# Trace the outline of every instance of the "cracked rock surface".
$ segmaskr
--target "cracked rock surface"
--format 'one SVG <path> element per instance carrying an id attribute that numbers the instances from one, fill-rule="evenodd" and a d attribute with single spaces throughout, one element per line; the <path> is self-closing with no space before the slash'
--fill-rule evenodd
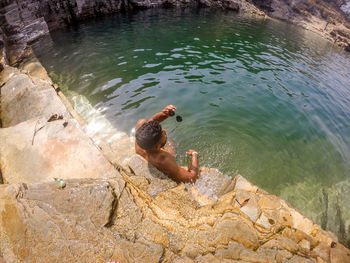
<path id="1" fill-rule="evenodd" d="M 200 205 L 196 197 L 186 190 L 185 185 L 181 184 L 164 191 L 153 197 L 140 189 L 130 179 L 128 174 L 109 179 L 76 179 L 66 180 L 67 186 L 60 190 L 55 183 L 35 184 L 12 184 L 0 186 L 0 249 L 6 262 L 70 262 L 78 261 L 91 262 L 104 262 L 114 260 L 122 262 L 350 262 L 349 250 L 340 244 L 332 245 L 336 238 L 308 220 L 276 196 L 258 192 L 254 186 L 247 190 L 236 188 L 221 197 L 211 205 Z M 244 193 L 256 199 L 252 206 L 256 206 L 259 212 L 257 221 L 252 220 L 243 208 L 250 205 L 250 200 L 242 208 L 237 201 L 238 195 Z M 237 181 L 246 181 L 239 175 L 234 179 L 237 187 Z M 263 216 L 268 224 L 258 222 Z"/>
<path id="2" fill-rule="evenodd" d="M 62 104 L 62 119 L 47 118 L 45 109 L 34 112 L 32 103 L 22 103 L 23 116 L 11 118 L 12 126 L 0 129 L 0 154 L 1 176 L 5 183 L 0 185 L 0 262 L 106 262 L 110 261 L 129 262 L 211 262 L 312 263 L 350 263 L 350 250 L 339 243 L 335 235 L 325 230 L 288 205 L 285 201 L 258 188 L 239 175 L 232 180 L 214 169 L 201 168 L 198 181 L 193 185 L 177 184 L 146 163 L 144 159 L 136 155 L 129 156 L 128 164 L 118 165 L 118 158 L 111 160 L 107 158 L 119 153 L 120 147 L 97 148 L 86 132 L 88 125 L 79 124 L 77 115 L 57 89 L 52 88 Z M 46 75 L 35 62 L 22 69 L 7 68 L 0 80 L 3 89 L 17 76 L 30 79 L 34 84 L 26 92 L 39 92 Z M 2 118 L 12 111 L 12 107 L 2 108 Z M 5 101 L 13 95 L 12 91 L 0 99 Z M 35 104 L 45 103 L 44 95 Z M 64 180 L 54 181 L 53 176 Z M 34 134 L 38 127 L 43 127 Z"/>

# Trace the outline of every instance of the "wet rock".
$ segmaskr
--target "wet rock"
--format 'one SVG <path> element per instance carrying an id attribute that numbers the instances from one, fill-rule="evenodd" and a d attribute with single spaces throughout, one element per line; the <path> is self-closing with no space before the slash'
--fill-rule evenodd
<path id="1" fill-rule="evenodd" d="M 204 195 L 210 198 L 215 201 L 221 196 L 234 189 L 234 181 L 220 172 L 216 169 L 211 168 L 201 167 L 199 172 L 199 176 L 193 186 L 197 188 L 199 194 Z"/>
<path id="2" fill-rule="evenodd" d="M 73 178 L 105 178 L 117 176 L 119 174 L 112 165 L 108 163 L 104 157 L 79 128 L 73 119 L 59 120 L 48 123 L 46 118 L 35 118 L 12 127 L 0 129 L 0 149 L 1 153 L 0 160 L 4 181 L 7 183 L 32 183 L 49 182 L 56 178 L 68 179 Z M 67 120 L 68 124 L 65 128 L 63 123 Z"/>
<path id="3" fill-rule="evenodd" d="M 26 72 L 29 76 L 38 80 L 45 81 L 45 80 L 49 82 L 51 84 L 53 84 L 51 80 L 48 75 L 47 71 L 45 69 L 38 60 L 34 59 L 28 61 L 21 66 L 21 69 Z"/>
<path id="4" fill-rule="evenodd" d="M 117 130 L 106 118 L 99 110 L 95 109 L 87 99 L 83 96 L 70 92 L 68 95 L 69 100 L 76 112 L 83 118 L 86 123 L 84 129 L 86 133 L 99 147 L 103 153 L 113 165 L 123 167 L 124 169 L 128 169 L 128 162 L 131 156 L 135 154 L 134 145 L 134 141 L 124 132 Z"/>

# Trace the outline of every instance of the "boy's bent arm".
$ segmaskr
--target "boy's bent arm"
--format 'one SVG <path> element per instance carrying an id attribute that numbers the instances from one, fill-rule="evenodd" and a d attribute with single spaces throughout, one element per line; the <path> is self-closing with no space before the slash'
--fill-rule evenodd
<path id="1" fill-rule="evenodd" d="M 171 156 L 166 156 L 156 164 L 154 164 L 158 169 L 169 176 L 169 177 L 178 182 L 188 183 L 189 182 L 193 183 L 196 181 L 198 173 L 198 160 L 196 156 L 195 158 L 197 159 L 192 158 L 191 167 L 190 165 L 189 170 L 187 170 L 181 167 L 176 163 L 174 158 Z"/>
<path id="2" fill-rule="evenodd" d="M 167 106 L 160 112 L 153 115 L 150 119 L 150 120 L 154 120 L 160 122 L 165 121 L 163 120 L 167 119 L 170 115 L 171 117 L 170 112 L 174 112 L 176 109 L 176 107 L 172 105 L 169 105 Z"/>

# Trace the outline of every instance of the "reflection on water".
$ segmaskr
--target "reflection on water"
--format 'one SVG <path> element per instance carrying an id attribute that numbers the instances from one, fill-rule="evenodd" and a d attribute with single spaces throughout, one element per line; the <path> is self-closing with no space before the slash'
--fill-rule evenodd
<path id="1" fill-rule="evenodd" d="M 173 118 L 165 122 L 164 127 L 170 131 L 177 127 L 170 135 L 177 143 L 179 162 L 184 162 L 186 149 L 194 147 L 200 154 L 200 164 L 218 169 L 231 177 L 239 172 L 251 181 L 270 192 L 281 196 L 320 224 L 338 234 L 342 241 L 350 240 L 350 198 L 348 194 L 350 159 L 350 57 L 327 42 L 310 33 L 281 22 L 239 15 L 229 12 L 215 12 L 211 10 L 147 10 L 136 14 L 118 15 L 83 24 L 76 28 L 53 33 L 51 38 L 37 44 L 34 49 L 55 81 L 65 88 L 83 94 L 117 128 L 129 133 L 139 118 L 148 117 L 168 104 L 175 104 L 184 121 L 179 125 Z M 342 215 L 337 217 L 333 213 Z"/>

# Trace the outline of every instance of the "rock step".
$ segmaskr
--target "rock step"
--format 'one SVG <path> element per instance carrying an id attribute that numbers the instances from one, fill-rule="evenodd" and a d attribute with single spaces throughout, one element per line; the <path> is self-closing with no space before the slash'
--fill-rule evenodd
<path id="1" fill-rule="evenodd" d="M 45 117 L 48 119 L 54 114 L 61 115 L 65 117 L 71 117 L 65 107 L 58 97 L 50 82 L 46 81 L 35 82 L 27 75 L 11 68 L 6 67 L 1 73 L 0 77 L 4 82 L 1 88 L 1 111 L 2 127 L 8 127 L 13 126 L 29 119 L 37 117 Z"/>
<path id="2" fill-rule="evenodd" d="M 1 87 L 1 116 L 3 127 L 0 131 L 0 163 L 2 178 L 5 183 L 39 183 L 53 181 L 53 178 L 69 179 L 74 178 L 107 178 L 120 175 L 115 168 L 108 162 L 89 137 L 87 137 L 79 123 L 73 118 L 57 94 L 50 79 L 47 75 L 46 70 L 36 61 L 24 64 L 22 71 L 8 66 L 0 73 Z M 54 114 L 58 118 L 51 118 Z"/>
<path id="3" fill-rule="evenodd" d="M 342 263 L 350 262 L 349 250 L 334 241 L 330 244 L 322 238 L 322 230 L 308 234 L 292 227 L 289 222 L 277 221 L 278 228 L 262 231 L 261 226 L 253 222 L 243 213 L 237 201 L 239 191 L 246 191 L 241 188 L 230 192 L 219 198 L 213 205 L 199 206 L 183 184 L 164 191 L 152 198 L 126 177 L 122 179 L 117 177 L 108 179 L 81 179 L 67 180 L 65 189 L 59 189 L 55 183 L 33 184 L 20 184 L 0 185 L 0 247 L 1 255 L 6 262 L 32 262 L 40 260 L 42 262 L 74 262 L 84 260 L 84 262 L 105 262 L 109 261 L 132 262 L 276 262 L 298 262 L 317 263 L 321 262 Z M 253 185 L 249 194 L 255 193 L 260 211 L 273 210 L 280 212 L 284 205 L 283 200 L 257 190 Z M 234 181 L 243 183 L 250 184 L 243 177 L 237 177 Z"/>

